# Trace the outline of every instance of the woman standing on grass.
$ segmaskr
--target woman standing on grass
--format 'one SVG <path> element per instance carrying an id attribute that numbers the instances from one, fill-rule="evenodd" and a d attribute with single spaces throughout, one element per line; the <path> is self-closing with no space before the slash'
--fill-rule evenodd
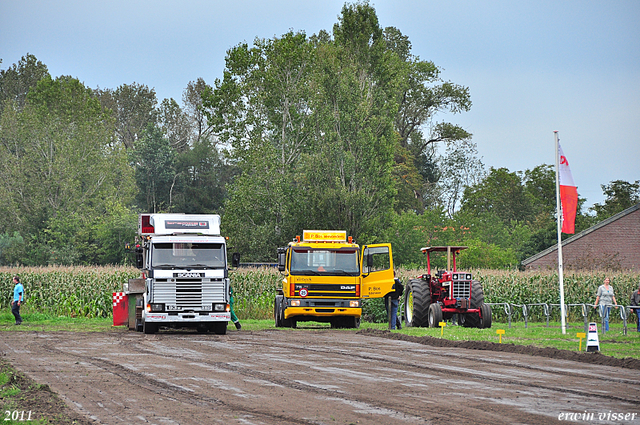
<path id="1" fill-rule="evenodd" d="M 614 294 L 613 288 L 610 284 L 610 280 L 607 276 L 604 281 L 604 284 L 600 286 L 597 291 L 597 295 L 594 308 L 600 307 L 601 311 L 601 315 L 604 319 L 605 331 L 609 331 L 609 314 L 611 306 L 615 305 L 617 309 L 617 303 Z"/>

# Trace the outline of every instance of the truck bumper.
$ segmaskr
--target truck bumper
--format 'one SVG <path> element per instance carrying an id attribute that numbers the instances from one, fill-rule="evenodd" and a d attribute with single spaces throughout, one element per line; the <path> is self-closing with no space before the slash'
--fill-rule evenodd
<path id="1" fill-rule="evenodd" d="M 145 321 L 151 323 L 199 323 L 231 321 L 231 317 L 229 312 L 211 312 L 207 314 L 195 313 L 179 313 L 153 312 L 151 313 L 146 313 L 145 317 Z"/>
<path id="2" fill-rule="evenodd" d="M 348 316 L 357 317 L 357 318 L 361 317 L 362 309 L 358 308 L 330 307 L 286 307 L 284 314 L 285 319 L 293 318 L 297 316 L 327 317 Z"/>

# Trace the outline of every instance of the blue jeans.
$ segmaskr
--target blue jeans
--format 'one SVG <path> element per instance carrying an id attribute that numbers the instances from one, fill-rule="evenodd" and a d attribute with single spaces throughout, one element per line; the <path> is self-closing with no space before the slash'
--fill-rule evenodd
<path id="1" fill-rule="evenodd" d="M 637 332 L 640 332 L 640 309 L 633 309 L 637 316 Z"/>
<path id="2" fill-rule="evenodd" d="M 601 316 L 603 318 L 605 329 L 605 331 L 609 331 L 609 317 L 611 306 L 607 305 L 599 305 Z"/>
<path id="3" fill-rule="evenodd" d="M 397 312 L 399 303 L 399 299 L 391 299 L 389 297 L 385 297 L 385 309 L 388 315 L 388 311 L 389 313 L 388 300 L 390 299 L 391 307 L 391 315 L 390 319 L 391 329 L 394 330 L 396 329 L 396 323 L 400 324 L 400 322 L 397 317 Z"/>

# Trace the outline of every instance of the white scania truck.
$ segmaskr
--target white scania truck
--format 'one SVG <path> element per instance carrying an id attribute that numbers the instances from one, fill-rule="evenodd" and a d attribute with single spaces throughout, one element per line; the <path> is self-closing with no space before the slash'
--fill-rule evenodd
<path id="1" fill-rule="evenodd" d="M 140 214 L 138 228 L 139 242 L 136 247 L 136 262 L 141 270 L 145 285 L 143 295 L 140 299 L 138 308 L 141 312 L 137 328 L 147 334 L 155 333 L 162 327 L 178 328 L 195 327 L 200 333 L 209 331 L 225 335 L 230 319 L 229 292 L 230 283 L 227 265 L 226 239 L 220 235 L 220 215 L 160 214 Z"/>

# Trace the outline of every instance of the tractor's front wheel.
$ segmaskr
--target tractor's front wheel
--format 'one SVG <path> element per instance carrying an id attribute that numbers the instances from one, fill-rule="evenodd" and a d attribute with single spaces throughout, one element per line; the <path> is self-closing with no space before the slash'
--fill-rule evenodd
<path id="1" fill-rule="evenodd" d="M 404 314 L 406 326 L 411 327 L 421 327 L 428 326 L 428 310 L 431 302 L 429 282 L 422 279 L 412 279 L 407 286 L 404 297 Z"/>
<path id="2" fill-rule="evenodd" d="M 472 284 L 470 298 L 470 307 L 474 309 L 478 308 L 482 309 L 484 305 L 484 294 L 482 284 L 478 281 L 472 281 Z M 469 313 L 467 314 L 461 315 L 461 324 L 465 327 L 473 327 L 480 328 L 487 327 L 482 325 L 479 313 Z M 490 326 L 490 319 L 488 328 Z M 489 316 L 490 314 L 490 308 L 489 310 Z"/>
<path id="3" fill-rule="evenodd" d="M 492 322 L 492 313 L 491 306 L 490 306 L 486 304 L 482 304 L 481 309 L 481 316 L 480 321 L 479 328 L 491 328 Z"/>
<path id="4" fill-rule="evenodd" d="M 438 327 L 440 322 L 442 322 L 443 316 L 442 310 L 441 306 L 437 303 L 432 303 L 429 307 L 428 317 L 428 321 L 429 327 L 435 328 Z"/>

